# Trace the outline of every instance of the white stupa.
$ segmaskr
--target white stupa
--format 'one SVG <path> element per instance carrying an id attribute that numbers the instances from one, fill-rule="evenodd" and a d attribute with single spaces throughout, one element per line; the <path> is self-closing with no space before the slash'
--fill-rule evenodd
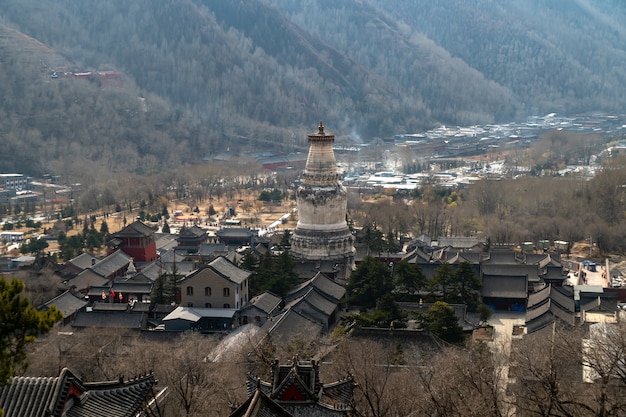
<path id="1" fill-rule="evenodd" d="M 353 237 L 346 222 L 347 194 L 346 190 L 340 182 L 333 150 L 334 135 L 324 132 L 324 127 L 321 121 L 317 132 L 307 135 L 310 146 L 302 183 L 296 192 L 298 212 L 298 220 L 296 228 L 291 237 L 291 253 L 297 259 L 316 261 L 330 260 L 341 261 L 353 260 L 355 249 L 353 245 Z"/>

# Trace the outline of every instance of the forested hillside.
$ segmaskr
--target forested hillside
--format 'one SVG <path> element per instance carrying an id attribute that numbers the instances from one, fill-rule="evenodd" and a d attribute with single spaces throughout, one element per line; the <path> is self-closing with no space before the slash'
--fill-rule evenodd
<path id="1" fill-rule="evenodd" d="M 199 135 L 192 130 L 198 124 L 182 117 L 177 118 L 166 102 L 153 94 L 140 98 L 141 93 L 129 79 L 121 79 L 116 87 L 101 87 L 95 79 L 87 80 L 68 78 L 50 79 L 50 65 L 71 65 L 44 45 L 0 25 L 0 54 L 2 65 L 0 73 L 0 95 L 3 99 L 0 108 L 0 172 L 22 172 L 29 175 L 56 174 L 84 182 L 90 182 L 97 179 L 105 181 L 117 172 L 128 170 L 139 173 L 158 172 L 164 165 L 173 166 L 184 160 L 184 153 Z"/>
<path id="2" fill-rule="evenodd" d="M 459 58 L 491 80 L 509 88 L 522 103 L 525 114 L 540 114 L 548 112 L 575 113 L 596 110 L 622 112 L 625 104 L 623 85 L 626 78 L 626 3 L 618 0 L 603 1 L 591 0 L 533 0 L 517 1 L 483 0 L 474 1 L 450 0 L 434 1 L 424 0 L 372 0 L 375 4 L 395 18 L 427 36 L 454 56 Z"/>
<path id="3" fill-rule="evenodd" d="M 46 172 L 72 175 L 89 165 L 98 175 L 117 170 L 147 173 L 199 159 L 226 148 L 301 149 L 307 135 L 321 118 L 339 137 L 350 134 L 363 140 L 426 129 L 438 124 L 464 125 L 506 121 L 549 112 L 621 111 L 626 103 L 621 87 L 626 76 L 625 6 L 620 2 L 530 0 L 522 3 L 503 0 L 458 1 L 386 0 L 258 0 L 236 1 L 206 0 L 120 0 L 116 2 L 5 0 L 0 11 L 0 95 L 0 133 L 4 147 L 0 161 L 0 171 L 19 171 L 34 175 Z M 112 85 L 75 79 L 51 78 L 52 72 L 113 70 L 122 75 L 122 80 Z"/>

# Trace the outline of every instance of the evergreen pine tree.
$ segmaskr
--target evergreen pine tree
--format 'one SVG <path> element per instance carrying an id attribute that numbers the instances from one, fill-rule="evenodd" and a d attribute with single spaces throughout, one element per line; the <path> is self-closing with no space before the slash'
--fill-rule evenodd
<path id="1" fill-rule="evenodd" d="M 107 236 L 109 233 L 108 225 L 106 221 L 104 220 L 103 219 L 101 225 L 100 230 L 100 232 L 103 236 Z"/>
<path id="2" fill-rule="evenodd" d="M 26 369 L 27 363 L 27 345 L 35 340 L 38 335 L 46 333 L 53 327 L 54 323 L 62 318 L 62 313 L 53 306 L 44 312 L 40 312 L 31 305 L 29 300 L 22 295 L 24 284 L 15 278 L 9 281 L 0 275 L 0 385 L 3 385 L 20 370 Z"/>
<path id="3" fill-rule="evenodd" d="M 160 273 L 155 281 L 151 296 L 151 304 L 166 304 L 166 280 L 167 276 L 161 273 Z"/>
<path id="4" fill-rule="evenodd" d="M 463 340 L 463 331 L 461 327 L 458 323 L 458 319 L 453 308 L 445 302 L 438 301 L 426 312 L 426 320 L 429 331 L 433 334 L 445 341 L 455 344 L 460 344 Z"/>
<path id="5" fill-rule="evenodd" d="M 167 281 L 167 303 L 177 303 L 178 297 L 178 289 L 177 285 L 178 275 L 178 271 L 175 258 L 174 260 L 171 272 Z"/>

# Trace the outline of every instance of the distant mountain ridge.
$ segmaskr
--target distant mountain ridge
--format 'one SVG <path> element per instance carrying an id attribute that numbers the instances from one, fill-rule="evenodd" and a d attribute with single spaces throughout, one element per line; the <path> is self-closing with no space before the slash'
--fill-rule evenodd
<path id="1" fill-rule="evenodd" d="M 505 0 L 367 0 L 257 0 L 235 1 L 211 0 L 120 0 L 116 2 L 5 0 L 1 12 L 4 33 L 19 31 L 50 51 L 26 58 L 18 42 L 2 43 L 3 82 L 0 91 L 7 98 L 0 110 L 7 115 L 0 127 L 17 158 L 0 158 L 0 169 L 46 172 L 60 169 L 61 150 L 52 155 L 27 154 L 27 150 L 51 142 L 67 148 L 74 158 L 132 172 L 148 172 L 192 160 L 228 147 L 299 149 L 305 145 L 306 135 L 320 119 L 342 140 L 349 134 L 362 140 L 424 130 L 439 124 L 456 125 L 510 121 L 534 114 L 595 111 L 621 112 L 625 108 L 626 52 L 626 6 L 618 0 L 531 0 L 520 2 Z M 95 90 L 94 85 L 54 84 L 32 63 L 40 61 L 49 68 L 110 69 L 125 74 L 125 89 Z M 57 118 L 35 116 L 43 107 L 63 115 L 64 127 L 56 126 Z M 149 113 L 130 110 L 137 96 L 147 97 Z M 101 112 L 89 102 L 94 98 L 107 110 Z M 27 67 L 36 83 L 26 83 Z M 108 146 L 94 152 L 104 138 Z M 72 93 L 76 104 L 63 98 Z M 38 101 L 12 106 L 21 100 Z"/>

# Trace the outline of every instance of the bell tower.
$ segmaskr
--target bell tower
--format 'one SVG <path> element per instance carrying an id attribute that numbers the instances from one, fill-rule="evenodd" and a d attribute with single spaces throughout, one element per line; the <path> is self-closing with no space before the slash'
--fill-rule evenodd
<path id="1" fill-rule="evenodd" d="M 317 131 L 308 135 L 308 141 L 310 146 L 302 182 L 296 193 L 298 213 L 298 220 L 296 228 L 291 238 L 291 253 L 295 258 L 310 261 L 322 261 L 327 260 L 344 261 L 354 257 L 355 251 L 353 244 L 353 237 L 346 222 L 347 194 L 345 187 L 340 183 L 333 149 L 334 135 L 324 131 L 324 126 L 321 121 Z"/>

